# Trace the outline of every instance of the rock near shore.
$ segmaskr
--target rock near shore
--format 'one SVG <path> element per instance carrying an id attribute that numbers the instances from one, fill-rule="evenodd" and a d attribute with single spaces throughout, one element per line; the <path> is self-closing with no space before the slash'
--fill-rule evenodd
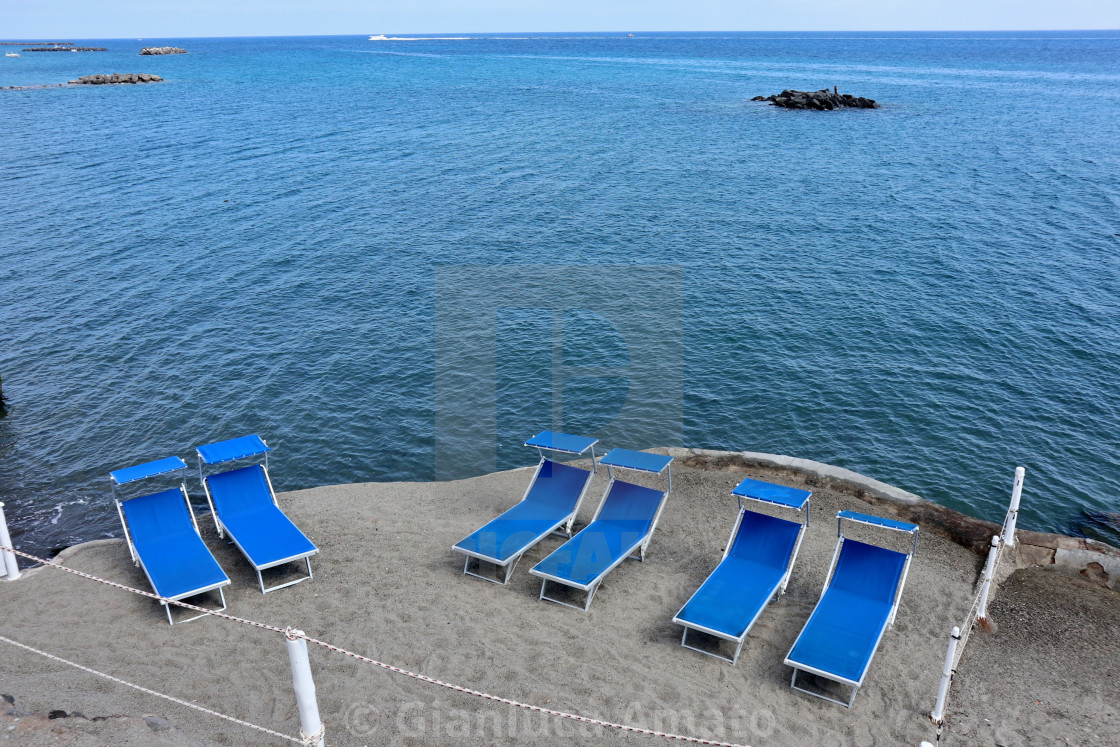
<path id="1" fill-rule="evenodd" d="M 68 82 L 72 85 L 91 85 L 114 84 L 130 84 L 156 82 L 162 82 L 163 79 L 159 76 L 150 74 L 124 74 L 114 73 L 109 75 L 102 74 L 83 76 L 77 79 Z"/>
<path id="2" fill-rule="evenodd" d="M 754 97 L 750 101 L 769 101 L 772 105 L 789 109 L 812 110 L 818 110 L 822 111 L 846 108 L 882 108 L 875 100 L 846 94 L 839 94 L 827 89 L 823 89 L 813 92 L 790 90 L 785 90 L 778 94 L 767 97 L 761 96 Z"/>
<path id="3" fill-rule="evenodd" d="M 158 55 L 181 54 L 187 54 L 186 50 L 178 47 L 150 47 L 148 48 L 144 48 L 138 53 L 141 55 Z"/>

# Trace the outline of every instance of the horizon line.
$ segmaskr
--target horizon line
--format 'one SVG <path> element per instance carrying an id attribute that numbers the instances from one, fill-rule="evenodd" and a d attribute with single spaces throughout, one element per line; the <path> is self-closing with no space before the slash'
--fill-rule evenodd
<path id="1" fill-rule="evenodd" d="M 1038 28 L 982 29 L 945 28 L 941 29 L 787 29 L 767 30 L 711 29 L 615 30 L 519 31 L 401 31 L 392 33 L 398 35 L 428 36 L 452 34 L 482 36 L 504 36 L 534 34 L 561 35 L 588 34 L 669 34 L 674 33 L 697 34 L 871 34 L 894 33 L 910 34 L 981 33 L 1007 34 L 1020 33 L 1120 33 L 1120 28 Z M 131 37 L 84 36 L 70 33 L 63 33 L 52 35 L 59 38 L 68 37 L 83 39 L 193 39 L 258 38 L 340 38 L 369 36 L 366 32 L 357 33 L 321 34 L 265 34 L 195 35 L 191 36 L 158 34 L 147 37 Z M 31 36 L 13 36 L 8 38 L 0 38 L 2 42 L 34 40 Z M 389 34 L 382 31 L 374 33 Z"/>

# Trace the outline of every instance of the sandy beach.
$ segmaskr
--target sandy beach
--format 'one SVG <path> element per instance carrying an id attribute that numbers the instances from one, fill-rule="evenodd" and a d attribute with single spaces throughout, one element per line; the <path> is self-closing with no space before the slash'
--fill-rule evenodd
<path id="1" fill-rule="evenodd" d="M 915 745 L 936 735 L 928 717 L 936 694 L 948 631 L 967 615 L 982 557 L 934 531 L 922 532 L 895 626 L 887 632 L 851 710 L 792 691 L 783 659 L 820 595 L 836 539 L 835 513 L 843 508 L 877 513 L 857 496 L 813 485 L 812 520 L 785 596 L 770 604 L 748 638 L 737 667 L 684 649 L 672 617 L 719 561 L 737 509 L 729 490 L 744 476 L 803 487 L 805 482 L 775 471 L 693 469 L 674 462 L 673 491 L 643 564 L 629 560 L 607 577 L 588 613 L 538 601 L 539 583 L 527 570 L 562 542 L 549 537 L 522 560 L 507 588 L 462 575 L 462 560 L 449 547 L 522 497 L 531 472 L 516 470 L 455 482 L 340 485 L 280 494 L 281 506 L 321 549 L 313 580 L 266 596 L 236 549 L 217 538 L 208 516 L 199 518 L 205 540 L 234 583 L 226 591 L 230 613 L 282 627 L 289 626 L 367 656 L 439 679 L 548 708 L 696 737 L 756 745 Z M 1117 706 L 1120 684 L 1119 596 L 1106 588 L 1041 569 L 1013 574 L 995 600 L 996 635 L 974 634 L 958 675 L 943 744 L 1112 744 L 1120 727 Z M 283 636 L 212 617 L 171 627 L 158 603 L 47 567 L 0 586 L 4 636 L 96 669 L 290 735 L 299 728 Z M 574 723 L 449 691 L 312 646 L 310 656 L 329 745 L 494 743 L 654 744 L 662 739 Z M 6 644 L 0 644 L 0 692 L 11 698 L 0 717 L 0 739 L 17 744 L 274 744 L 272 738 L 89 675 Z M 132 565 L 123 540 L 83 546 L 65 561 L 68 566 L 146 590 L 144 574 Z M 607 481 L 601 468 L 582 507 L 577 529 L 589 521 Z"/>

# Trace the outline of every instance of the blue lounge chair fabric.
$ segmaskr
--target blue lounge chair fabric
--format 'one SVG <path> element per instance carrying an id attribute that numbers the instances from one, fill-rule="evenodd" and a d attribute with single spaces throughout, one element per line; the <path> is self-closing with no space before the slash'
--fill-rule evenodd
<path id="1" fill-rule="evenodd" d="M 721 562 L 673 619 L 683 627 L 681 646 L 736 664 L 747 635 L 769 602 L 784 592 L 811 516 L 808 510 L 804 514 L 804 523 L 775 516 L 749 508 L 752 503 L 793 510 L 800 516 L 809 503 L 812 492 L 744 477 L 731 492 L 738 500 L 740 510 Z M 727 658 L 716 651 L 699 648 L 688 643 L 689 632 L 694 630 L 736 643 L 733 655 Z"/>
<path id="2" fill-rule="evenodd" d="M 197 447 L 197 452 L 203 463 L 210 465 L 218 464 L 268 453 L 270 449 L 259 435 L 250 435 Z"/>
<path id="3" fill-rule="evenodd" d="M 798 510 L 802 509 L 811 496 L 811 492 L 804 490 L 774 484 L 745 477 L 732 491 L 733 495 L 782 506 Z"/>
<path id="4" fill-rule="evenodd" d="M 148 478 L 186 469 L 188 465 L 178 456 L 173 456 L 151 462 L 117 470 L 110 472 L 110 478 L 118 485 L 122 485 Z"/>
<path id="5" fill-rule="evenodd" d="M 563 453 L 580 455 L 591 449 L 598 441 L 597 439 L 545 430 L 526 441 L 524 445 Z"/>
<path id="6" fill-rule="evenodd" d="M 851 512 L 839 512 L 838 517 L 841 523 L 837 547 L 827 583 L 821 598 L 786 657 L 785 663 L 793 668 L 791 687 L 811 695 L 851 707 L 857 691 L 862 685 L 873 657 L 886 630 L 893 623 L 916 544 L 918 526 L 888 519 L 866 521 L 879 518 Z M 844 518 L 914 534 L 914 547 L 906 553 L 843 537 L 842 526 Z M 850 697 L 846 702 L 797 686 L 797 676 L 802 670 L 851 687 Z"/>
<path id="7" fill-rule="evenodd" d="M 742 512 L 730 549 L 720 563 L 674 618 L 674 622 L 686 626 L 682 638 L 682 646 L 724 659 L 735 665 L 747 635 L 769 602 L 781 593 L 788 579 L 804 524 L 747 510 Z M 690 628 L 736 643 L 734 655 L 730 658 L 688 645 L 687 635 Z"/>
<path id="8" fill-rule="evenodd" d="M 673 457 L 619 448 L 614 448 L 599 462 L 609 467 L 618 467 L 657 474 L 661 474 L 672 461 Z"/>
<path id="9" fill-rule="evenodd" d="M 587 611 L 597 588 L 608 573 L 630 556 L 642 560 L 669 492 L 635 485 L 612 477 L 593 521 L 571 539 L 537 564 L 529 573 L 542 578 L 540 599 L 579 608 L 546 594 L 547 584 L 553 582 L 583 591 L 587 594 L 582 610 Z"/>
<path id="10" fill-rule="evenodd" d="M 144 572 L 154 592 L 165 600 L 178 600 L 217 590 L 221 600 L 219 611 L 226 609 L 223 588 L 231 582 L 202 540 L 190 506 L 185 485 L 153 493 L 127 498 L 117 497 L 116 486 L 187 469 L 186 464 L 176 456 L 110 472 L 114 498 L 132 559 Z M 168 602 L 162 601 L 170 625 L 175 623 Z M 197 619 L 206 613 L 182 621 Z"/>
<path id="11" fill-rule="evenodd" d="M 464 563 L 464 573 L 497 582 L 497 580 L 469 570 L 471 560 L 491 564 L 505 570 L 502 584 L 507 584 L 516 564 L 525 553 L 539 542 L 566 524 L 565 533 L 570 535 L 570 529 L 591 480 L 592 471 L 541 458 L 526 494 L 520 502 L 453 546 L 454 550 L 467 556 Z"/>
<path id="12" fill-rule="evenodd" d="M 265 467 L 259 464 L 203 476 L 202 480 L 219 535 L 224 536 L 228 532 L 231 540 L 256 571 L 262 593 L 267 593 L 313 578 L 309 558 L 320 551 L 279 508 Z M 261 454 L 269 449 L 258 436 L 249 436 L 198 448 L 201 475 L 203 463 L 219 463 Z M 307 576 L 265 588 L 262 570 L 300 560 L 306 563 Z"/>
<path id="13" fill-rule="evenodd" d="M 837 515 L 839 520 L 849 520 L 895 530 L 909 533 L 918 531 L 918 527 L 914 524 L 891 519 L 864 514 L 852 511 L 840 511 Z"/>
<path id="14" fill-rule="evenodd" d="M 141 566 L 147 575 L 156 594 L 167 599 L 179 599 L 230 584 L 229 580 L 195 530 L 181 491 L 175 487 L 164 491 L 123 501 L 122 507 Z"/>
<path id="15" fill-rule="evenodd" d="M 253 465 L 210 476 L 208 481 L 215 508 L 223 526 L 255 567 L 262 569 L 304 558 L 317 552 L 317 548 L 274 503 L 261 465 Z"/>
<path id="16" fill-rule="evenodd" d="M 536 448 L 540 459 L 526 492 L 520 502 L 453 546 L 453 550 L 465 555 L 463 573 L 496 583 L 507 584 L 514 569 L 522 556 L 548 535 L 561 532 L 570 538 L 572 526 L 596 468 L 595 447 L 597 439 L 545 430 L 527 440 L 523 445 Z M 592 470 L 586 470 L 563 464 L 545 457 L 544 451 L 581 455 L 591 452 Z M 501 580 L 482 573 L 484 564 L 505 571 Z M 477 564 L 478 572 L 470 570 L 472 560 Z"/>

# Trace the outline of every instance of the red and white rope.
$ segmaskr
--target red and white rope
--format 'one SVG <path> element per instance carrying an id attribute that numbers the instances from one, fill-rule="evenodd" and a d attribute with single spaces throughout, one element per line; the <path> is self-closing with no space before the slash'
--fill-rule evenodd
<path id="1" fill-rule="evenodd" d="M 169 600 L 155 594 L 114 582 L 17 550 L 0 546 L 0 551 L 8 551 L 43 564 L 126 591 L 236 622 L 279 633 L 290 638 L 294 636 L 329 650 L 401 675 L 461 693 L 543 714 L 621 731 L 650 735 L 682 742 L 719 747 L 750 747 L 740 744 L 674 734 L 582 716 L 529 704 L 446 682 L 372 659 L 288 628 L 281 628 L 193 605 L 177 600 Z"/>
<path id="2" fill-rule="evenodd" d="M 54 568 L 116 588 L 160 601 L 162 603 L 170 604 L 255 627 L 279 633 L 284 633 L 284 629 L 279 627 L 242 618 L 219 611 L 201 607 L 178 600 L 167 599 L 156 594 L 98 577 L 22 551 L 0 546 L 0 551 L 6 551 L 38 562 L 46 566 Z"/>
<path id="3" fill-rule="evenodd" d="M 537 706 L 498 696 L 446 682 L 372 659 L 320 640 L 304 635 L 308 642 L 321 646 L 329 650 L 387 670 L 399 674 L 458 692 L 544 714 L 608 728 L 660 737 L 683 742 L 720 747 L 750 747 L 746 745 L 674 734 L 601 720 Z"/>

